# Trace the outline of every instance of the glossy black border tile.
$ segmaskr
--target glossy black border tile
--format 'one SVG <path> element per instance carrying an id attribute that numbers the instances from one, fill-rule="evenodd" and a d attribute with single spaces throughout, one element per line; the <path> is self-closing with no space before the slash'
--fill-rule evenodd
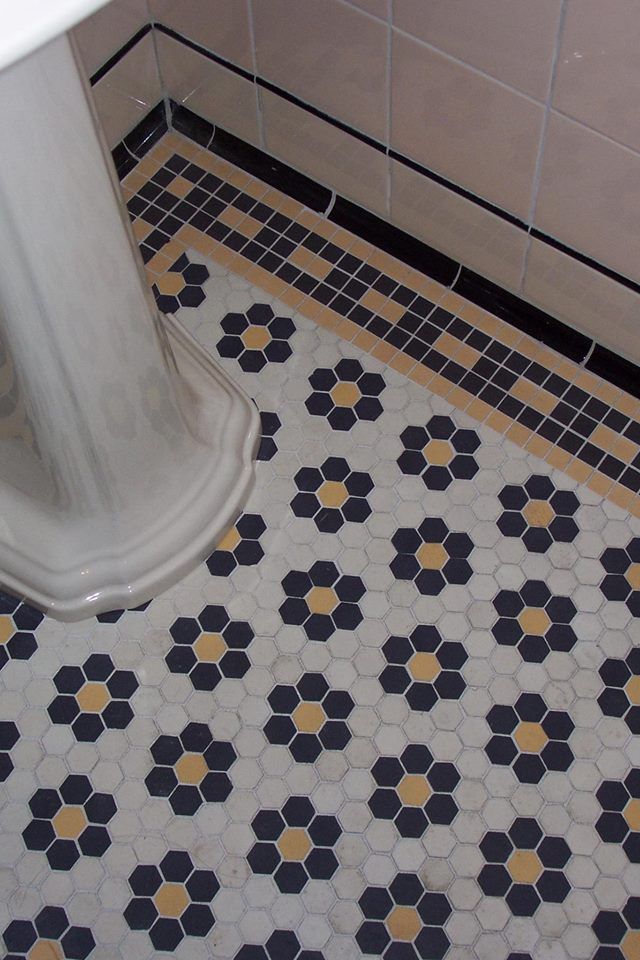
<path id="1" fill-rule="evenodd" d="M 591 339 L 548 314 L 465 267 L 461 268 L 459 276 L 453 286 L 453 291 L 492 313 L 533 338 L 540 341 L 578 363 L 583 362 L 593 344 Z"/>
<path id="2" fill-rule="evenodd" d="M 92 86 L 105 76 L 142 38 L 152 30 L 152 23 L 147 23 L 142 27 L 118 50 L 90 77 L 89 81 Z"/>
<path id="3" fill-rule="evenodd" d="M 341 196 L 337 196 L 329 215 L 329 219 L 412 267 L 426 274 L 446 286 L 450 286 L 453 282 L 460 266 L 455 261 L 426 244 Z"/>

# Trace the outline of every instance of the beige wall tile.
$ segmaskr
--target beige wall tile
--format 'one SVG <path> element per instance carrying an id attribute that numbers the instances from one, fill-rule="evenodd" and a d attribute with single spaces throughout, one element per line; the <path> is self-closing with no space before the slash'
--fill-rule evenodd
<path id="1" fill-rule="evenodd" d="M 599 342 L 636 362 L 640 362 L 640 295 L 544 243 L 534 239 L 529 252 L 523 291 L 525 298 L 561 320 L 591 336 Z"/>
<path id="2" fill-rule="evenodd" d="M 393 147 L 462 186 L 525 219 L 528 215 L 543 112 L 540 105 L 467 68 L 414 40 L 394 31 L 392 62 L 392 107 L 391 142 Z"/>
<path id="3" fill-rule="evenodd" d="M 388 13 L 390 2 L 390 0 L 349 0 L 350 3 L 384 20 L 388 20 Z"/>
<path id="4" fill-rule="evenodd" d="M 640 151 L 640 119 L 635 92 L 640 84 L 640 7 L 637 0 L 618 0 L 604 4 L 601 0 L 569 0 L 554 88 L 554 107 L 619 141 Z"/>
<path id="5" fill-rule="evenodd" d="M 222 128 L 254 144 L 259 142 L 255 88 L 253 84 L 166 35 L 158 34 L 157 39 L 160 69 L 169 97 Z"/>
<path id="6" fill-rule="evenodd" d="M 386 216 L 387 160 L 385 155 L 271 92 L 263 90 L 261 94 L 263 106 L 264 130 L 266 150 L 301 171 L 368 209 Z"/>
<path id="7" fill-rule="evenodd" d="M 247 0 L 150 0 L 150 7 L 152 18 L 184 35 L 216 53 L 220 56 L 253 72 L 253 66 L 249 27 L 248 4 Z"/>
<path id="8" fill-rule="evenodd" d="M 112 148 L 159 102 L 162 96 L 153 41 L 150 32 L 140 41 L 108 72 L 106 76 L 92 87 L 94 101 L 108 144 Z"/>
<path id="9" fill-rule="evenodd" d="M 132 37 L 143 25 L 149 21 L 149 17 L 145 0 L 113 0 L 108 5 L 102 8 L 76 26 L 73 32 L 87 76 L 90 76 Z"/>
<path id="10" fill-rule="evenodd" d="M 548 93 L 561 4 L 559 0 L 484 0 L 480 4 L 475 0 L 394 0 L 394 25 L 418 38 L 532 96 L 544 100 Z"/>
<path id="11" fill-rule="evenodd" d="M 547 133 L 534 226 L 632 279 L 640 279 L 638 252 L 640 241 L 640 156 L 573 121 L 552 112 Z"/>
<path id="12" fill-rule="evenodd" d="M 515 291 L 519 288 L 527 240 L 526 232 L 499 218 L 470 201 L 437 184 L 400 163 L 392 161 L 392 179 L 391 204 L 392 222 L 404 230 L 487 277 Z"/>
<path id="13" fill-rule="evenodd" d="M 258 72 L 269 80 L 333 116 L 381 141 L 386 138 L 387 105 L 386 86 L 387 26 L 352 6 L 333 0 L 254 0 L 253 4 Z"/>

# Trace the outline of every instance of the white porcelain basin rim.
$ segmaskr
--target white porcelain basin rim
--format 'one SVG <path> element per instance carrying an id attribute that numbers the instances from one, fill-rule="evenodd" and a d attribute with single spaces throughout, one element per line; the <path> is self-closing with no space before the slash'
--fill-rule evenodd
<path id="1" fill-rule="evenodd" d="M 0 0 L 0 70 L 26 56 L 57 36 L 65 32 L 106 4 L 108 0 L 16 0 Z"/>

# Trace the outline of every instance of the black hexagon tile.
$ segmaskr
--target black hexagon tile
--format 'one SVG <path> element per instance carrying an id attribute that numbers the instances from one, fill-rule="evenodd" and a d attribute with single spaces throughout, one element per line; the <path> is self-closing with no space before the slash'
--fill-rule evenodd
<path id="1" fill-rule="evenodd" d="M 504 510 L 497 522 L 501 533 L 506 537 L 520 537 L 529 551 L 536 553 L 542 553 L 548 550 L 554 542 L 567 543 L 574 541 L 580 530 L 574 518 L 580 504 L 575 492 L 564 490 L 558 490 L 547 476 L 533 475 L 522 485 L 506 485 L 500 493 L 499 498 Z"/>
<path id="2" fill-rule="evenodd" d="M 80 666 L 63 666 L 52 679 L 58 693 L 47 709 L 52 721 L 57 724 L 69 724 L 78 741 L 96 741 L 105 729 L 125 729 L 135 716 L 129 700 L 140 686 L 133 671 L 116 669 L 110 656 L 94 653 Z"/>
<path id="3" fill-rule="evenodd" d="M 112 844 L 108 826 L 116 811 L 116 803 L 110 794 L 95 791 L 88 777 L 84 775 L 70 774 L 58 789 L 39 788 L 28 803 L 33 818 L 24 830 L 22 836 L 27 849 L 44 852 L 52 869 L 64 871 L 70 870 L 81 856 L 101 857 Z"/>
<path id="4" fill-rule="evenodd" d="M 221 325 L 225 335 L 218 341 L 217 350 L 221 357 L 235 358 L 243 371 L 256 373 L 260 371 L 269 363 L 284 363 L 292 354 L 292 348 L 289 341 L 295 330 L 295 325 L 292 319 L 288 317 L 276 316 L 268 304 L 253 304 L 245 314 L 237 313 L 230 313 L 225 316 Z"/>
<path id="5" fill-rule="evenodd" d="M 257 564 L 265 554 L 260 542 L 260 538 L 267 528 L 263 518 L 259 515 L 246 513 L 241 516 L 236 523 L 225 535 L 207 561 L 207 567 L 212 575 L 224 577 L 229 575 L 238 566 L 251 566 Z"/>
<path id="6" fill-rule="evenodd" d="M 454 764 L 447 762 L 435 761 L 426 744 L 409 744 L 399 757 L 383 756 L 377 759 L 372 768 L 372 774 L 377 787 L 367 802 L 375 818 L 393 821 L 401 837 L 422 837 L 430 824 L 451 824 L 459 811 L 453 794 L 461 778 Z"/>
<path id="7" fill-rule="evenodd" d="M 611 601 L 624 601 L 633 617 L 640 617 L 640 537 L 633 537 L 625 548 L 617 547 L 608 547 L 602 554 L 600 560 L 606 574 L 601 583 L 601 589 L 605 597 Z"/>
<path id="8" fill-rule="evenodd" d="M 429 517 L 422 521 L 417 529 L 401 528 L 392 536 L 392 543 L 397 553 L 389 566 L 396 579 L 413 581 L 420 594 L 435 596 L 441 593 L 447 584 L 466 584 L 473 574 L 468 559 L 473 550 L 473 543 L 468 534 L 461 532 L 452 532 L 442 518 Z"/>
<path id="9" fill-rule="evenodd" d="M 480 849 L 486 862 L 478 877 L 479 886 L 487 896 L 503 898 L 512 913 L 517 916 L 533 916 L 542 902 L 551 903 L 563 903 L 569 894 L 571 888 L 563 869 L 570 859 L 571 851 L 564 837 L 546 835 L 535 818 L 517 817 L 507 831 L 488 831 L 480 842 Z"/>
<path id="10" fill-rule="evenodd" d="M 598 704 L 605 715 L 615 717 L 623 717 L 632 734 L 640 734 L 640 649 L 634 647 L 624 659 L 612 658 L 607 658 L 599 670 L 600 677 L 604 685 L 604 689 L 598 697 Z"/>
<path id="11" fill-rule="evenodd" d="M 597 939 L 599 945 L 594 954 L 594 960 L 636 960 L 640 953 L 640 896 L 631 896 L 624 903 L 621 910 L 604 909 L 598 912 L 592 925 L 592 929 Z"/>
<path id="12" fill-rule="evenodd" d="M 330 457 L 319 467 L 303 467 L 295 474 L 294 481 L 299 491 L 294 498 L 291 505 L 293 512 L 296 516 L 312 518 L 319 531 L 329 533 L 336 533 L 347 521 L 362 523 L 371 515 L 372 509 L 366 496 L 373 490 L 374 484 L 369 474 L 351 469 L 345 459 L 340 457 Z"/>
<path id="13" fill-rule="evenodd" d="M 244 944 L 234 956 L 234 960 L 325 960 L 325 956 L 320 950 L 303 949 L 295 932 L 290 930 L 275 929 L 263 944 Z"/>
<path id="14" fill-rule="evenodd" d="M 45 616 L 34 608 L 11 595 L 0 591 L 0 670 L 10 660 L 27 660 L 31 658 L 37 649 L 36 639 L 34 633 Z"/>
<path id="15" fill-rule="evenodd" d="M 207 724 L 192 722 L 187 725 L 179 736 L 161 735 L 152 744 L 151 749 L 154 765 L 144 781 L 151 796 L 167 798 L 175 814 L 191 817 L 205 801 L 218 803 L 227 799 L 233 788 L 228 772 L 237 759 L 236 751 L 231 743 L 214 739 Z"/>
<path id="16" fill-rule="evenodd" d="M 417 625 L 408 637 L 390 636 L 383 645 L 382 651 L 388 664 L 380 675 L 380 682 L 385 692 L 403 694 L 410 707 L 415 710 L 430 710 L 439 699 L 459 699 L 467 687 L 461 671 L 468 657 L 463 644 L 457 641 L 445 641 L 436 627 L 432 625 Z"/>
<path id="17" fill-rule="evenodd" d="M 539 580 L 529 580 L 518 590 L 500 590 L 493 602 L 498 618 L 491 629 L 498 644 L 516 647 L 525 662 L 542 663 L 551 651 L 569 652 L 578 640 L 570 624 L 578 612 L 570 597 L 553 595 L 547 584 Z"/>
<path id="18" fill-rule="evenodd" d="M 182 254 L 174 263 L 167 272 L 157 279 L 152 288 L 158 307 L 162 312 L 173 313 L 177 311 L 182 307 L 199 307 L 205 299 L 205 294 L 202 288 L 210 275 L 206 265 L 190 262 L 186 254 Z"/>
<path id="19" fill-rule="evenodd" d="M 216 921 L 210 904 L 221 887 L 213 871 L 196 867 L 189 853 L 183 850 L 169 850 L 158 864 L 138 864 L 127 880 L 133 896 L 124 911 L 125 920 L 132 930 L 146 931 L 155 949 L 164 952 L 173 952 L 185 936 L 205 938 L 214 926 Z"/>
<path id="20" fill-rule="evenodd" d="M 441 960 L 449 952 L 450 942 L 444 927 L 452 912 L 452 907 L 446 894 L 428 890 L 419 876 L 408 873 L 398 873 L 388 886 L 368 886 L 357 901 L 364 919 L 356 933 L 356 941 L 363 954 L 383 957 L 387 960 L 394 960 L 397 956 L 401 960 Z"/>
<path id="21" fill-rule="evenodd" d="M 513 706 L 494 704 L 489 711 L 487 719 L 492 735 L 485 748 L 488 757 L 492 763 L 511 767 L 521 783 L 539 783 L 547 771 L 567 771 L 575 758 L 568 742 L 575 726 L 569 714 L 565 711 L 549 710 L 541 695 L 530 693 L 522 693 Z"/>
<path id="22" fill-rule="evenodd" d="M 426 487 L 431 490 L 446 490 L 455 478 L 470 480 L 477 474 L 479 467 L 473 455 L 480 445 L 480 439 L 475 431 L 467 429 L 458 429 L 451 417 L 433 416 L 424 427 L 408 427 L 400 434 L 400 439 L 405 449 L 398 459 L 398 465 L 404 474 L 421 476 Z"/>
<path id="23" fill-rule="evenodd" d="M 294 894 L 302 891 L 310 879 L 329 880 L 337 871 L 339 864 L 333 848 L 343 832 L 335 816 L 318 814 L 308 796 L 289 796 L 281 810 L 261 809 L 253 819 L 251 826 L 256 839 L 247 856 L 248 863 L 253 873 L 272 875 L 280 892 Z"/>
<path id="24" fill-rule="evenodd" d="M 337 629 L 352 630 L 364 619 L 358 603 L 364 595 L 365 587 L 359 576 L 341 574 L 337 566 L 331 561 L 316 561 L 308 571 L 292 570 L 282 579 L 282 586 L 287 598 L 280 607 L 280 614 L 284 623 L 301 626 L 310 640 L 326 641 Z"/>
<path id="25" fill-rule="evenodd" d="M 606 780 L 598 788 L 596 796 L 602 811 L 596 823 L 596 829 L 603 842 L 621 845 L 630 862 L 640 864 L 640 768 L 634 768 L 628 772 L 624 780 Z"/>
<path id="26" fill-rule="evenodd" d="M 319 673 L 305 673 L 295 685 L 279 684 L 270 693 L 267 699 L 273 714 L 263 729 L 269 743 L 287 745 L 296 761 L 302 763 L 313 763 L 323 750 L 343 750 L 351 738 L 348 719 L 355 705 L 348 691 L 331 689 L 324 676 Z"/>
<path id="27" fill-rule="evenodd" d="M 341 359 L 334 369 L 318 368 L 308 379 L 313 391 L 306 401 L 307 410 L 312 415 L 326 417 L 333 430 L 348 431 L 358 421 L 376 421 L 382 413 L 383 409 L 379 398 L 386 385 L 381 374 L 366 372 L 359 360 Z"/>
<path id="28" fill-rule="evenodd" d="M 3 935 L 6 951 L 5 960 L 85 960 L 90 957 L 95 947 L 95 939 L 90 929 L 85 926 L 76 926 L 70 922 L 66 910 L 59 906 L 44 906 L 33 920 L 12 920 L 5 929 Z"/>
<path id="29" fill-rule="evenodd" d="M 175 644 L 164 659 L 171 673 L 187 674 L 195 689 L 213 691 L 223 677 L 242 678 L 251 666 L 245 651 L 255 637 L 249 622 L 232 620 L 222 605 L 206 605 L 197 617 L 180 617 L 170 626 L 170 634 Z"/>

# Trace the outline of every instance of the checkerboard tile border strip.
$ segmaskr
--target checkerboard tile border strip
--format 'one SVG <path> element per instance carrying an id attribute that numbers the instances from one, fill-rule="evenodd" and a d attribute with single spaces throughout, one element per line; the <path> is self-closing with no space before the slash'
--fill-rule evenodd
<path id="1" fill-rule="evenodd" d="M 216 260 L 405 375 L 543 459 L 635 515 L 640 515 L 640 401 L 547 347 L 266 184 L 175 133 L 166 134 L 123 180 L 123 192 L 149 276 L 155 282 L 188 247 Z"/>

